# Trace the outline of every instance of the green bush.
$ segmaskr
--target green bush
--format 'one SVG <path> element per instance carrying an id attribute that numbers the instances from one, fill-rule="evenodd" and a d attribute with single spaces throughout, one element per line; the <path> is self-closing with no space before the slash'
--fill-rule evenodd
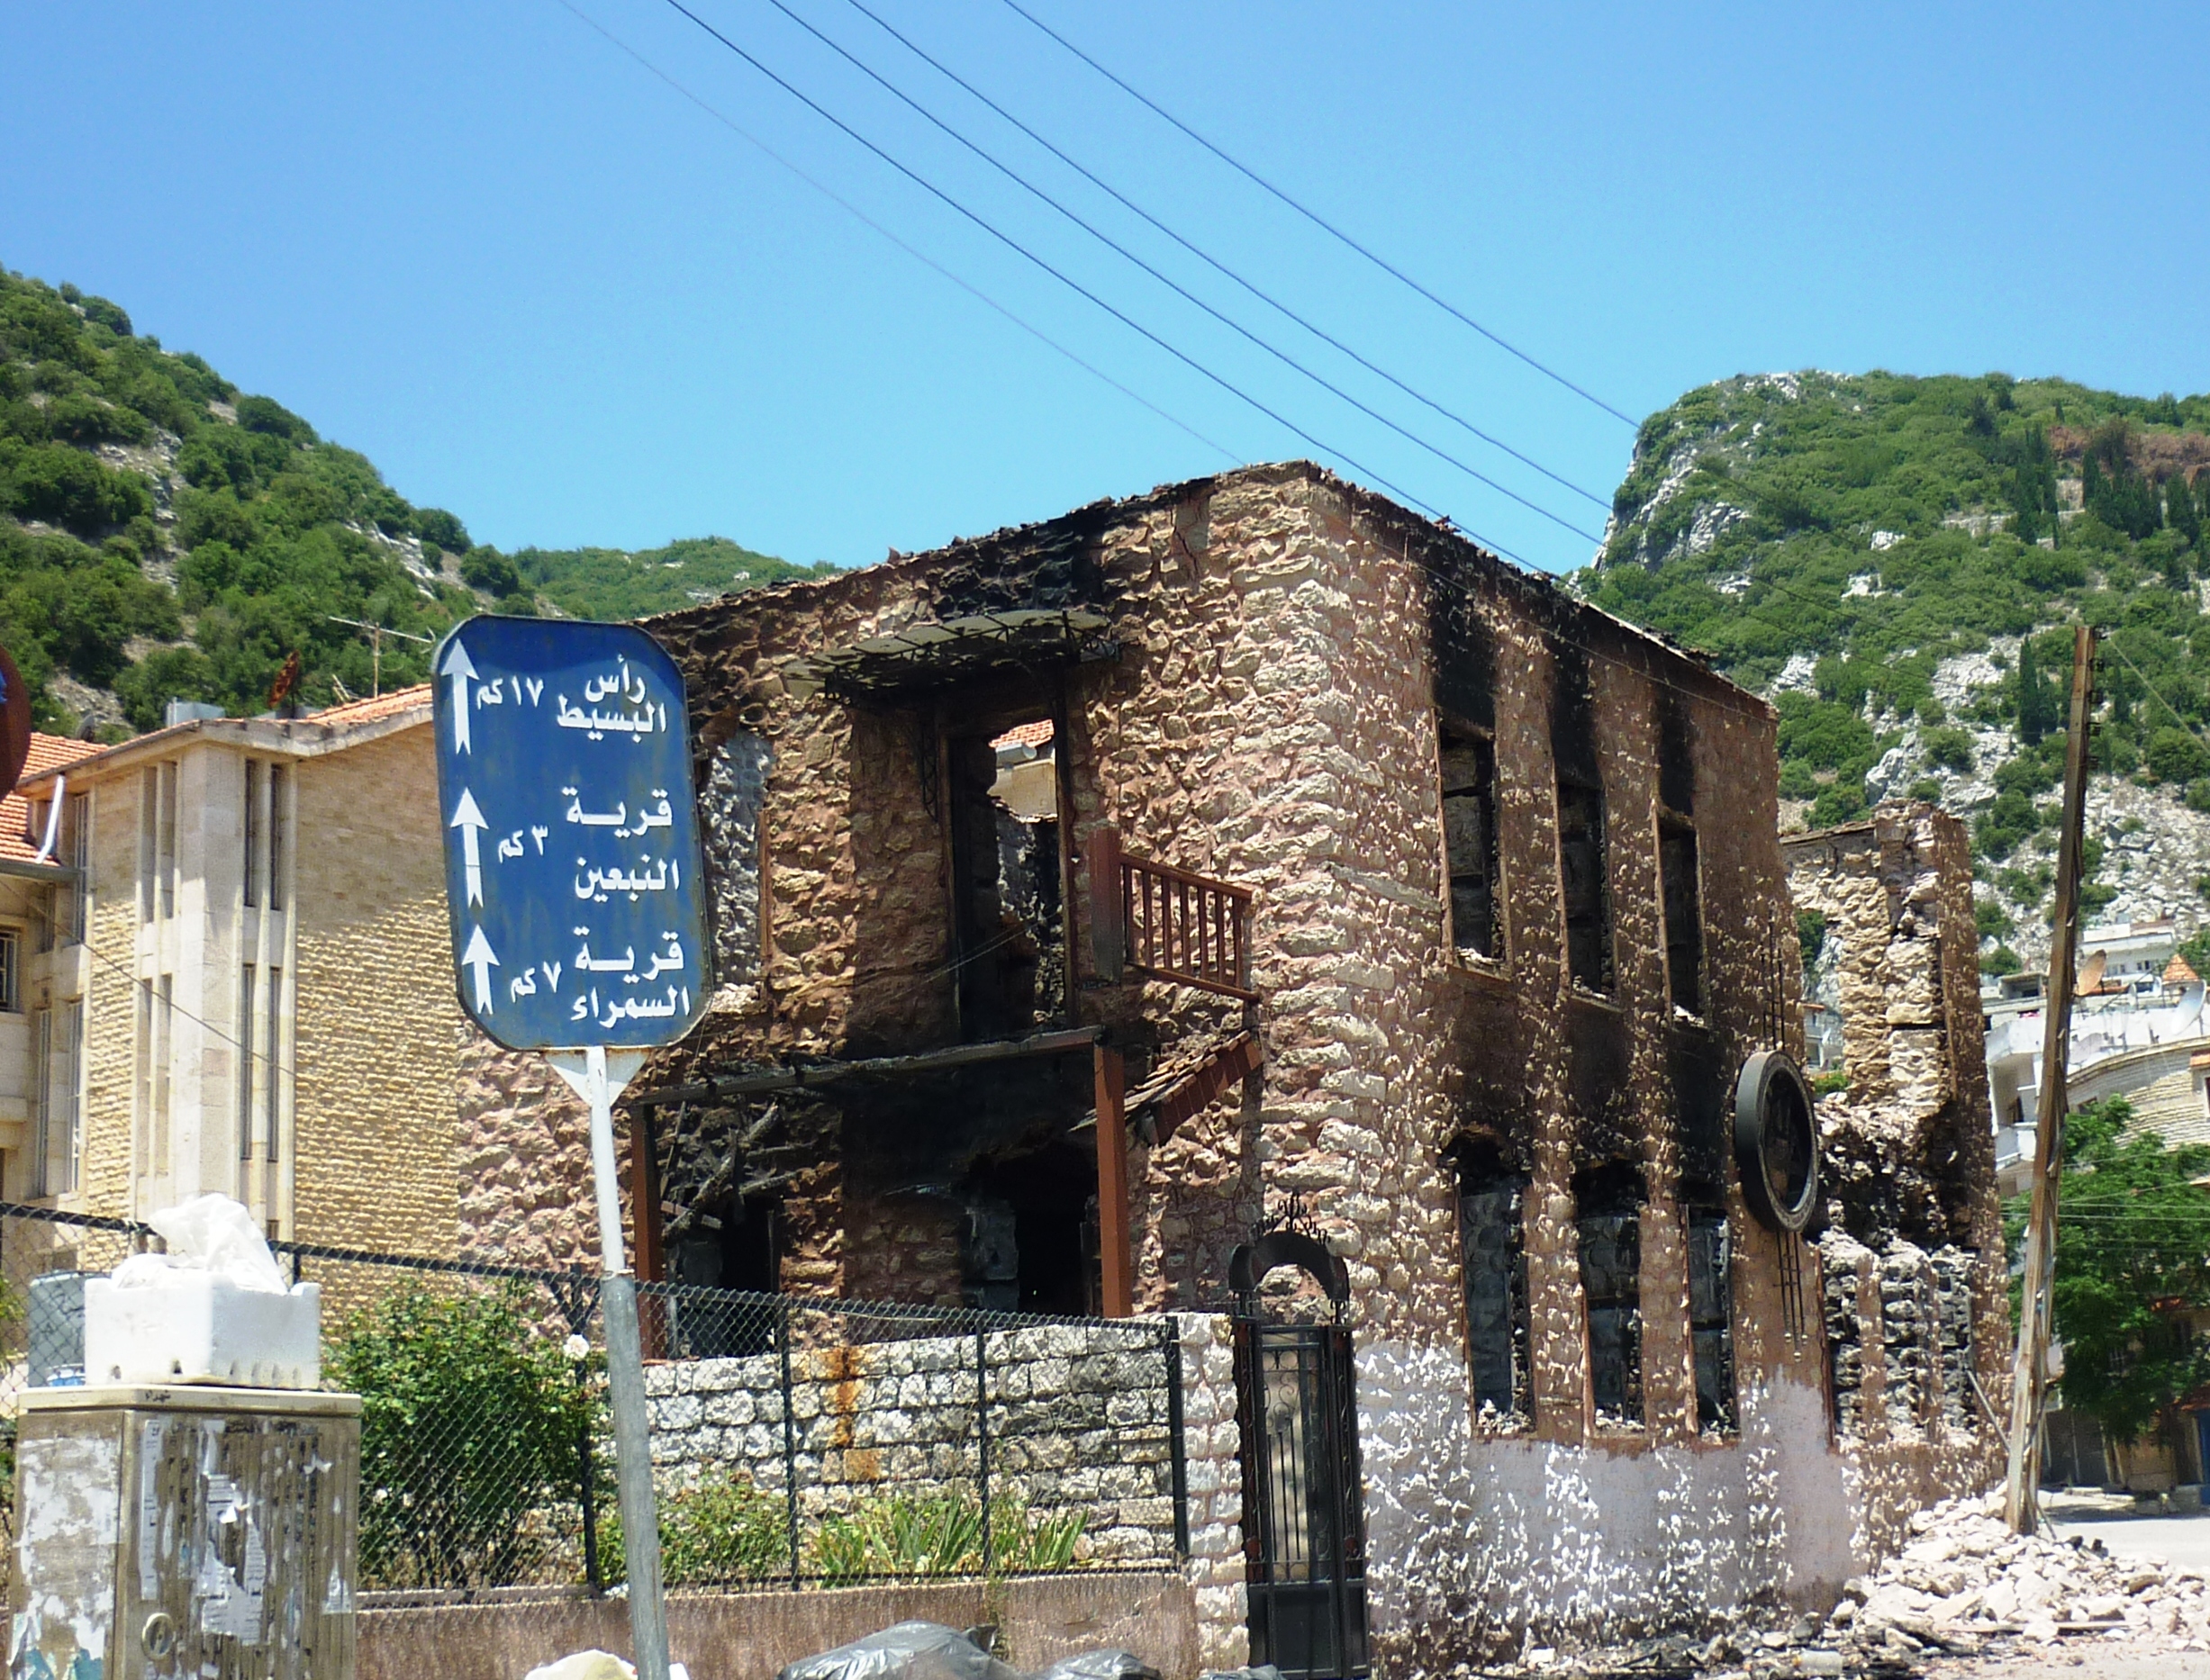
<path id="1" fill-rule="evenodd" d="M 738 1471 L 726 1479 L 656 1489 L 664 1582 L 670 1585 L 700 1585 L 788 1576 L 788 1507 L 783 1496 L 757 1489 L 747 1475 Z M 624 1535 L 618 1508 L 610 1508 L 599 1517 L 598 1552 L 601 1578 L 611 1584 L 627 1580 Z"/>
<path id="2" fill-rule="evenodd" d="M 865 1504 L 849 1514 L 822 1521 L 811 1540 L 814 1570 L 827 1585 L 854 1584 L 873 1577 L 958 1574 L 1048 1572 L 1072 1566 L 1087 1521 L 1079 1511 L 1037 1521 L 1026 1506 L 1002 1500 L 992 1503 L 989 1558 L 984 1561 L 981 1504 L 970 1496 L 948 1495 L 933 1497 L 897 1496 Z"/>
<path id="3" fill-rule="evenodd" d="M 2147 771 L 2159 781 L 2185 784 L 2210 776 L 2210 750 L 2193 731 L 2174 727 L 2160 728 L 2151 735 L 2143 757 Z"/>
<path id="4" fill-rule="evenodd" d="M 43 520 L 76 530 L 101 529 L 152 511 L 151 495 L 140 477 L 109 467 L 95 456 L 63 444 L 42 444 L 23 449 L 6 469 L 5 483 L 0 483 L 0 504 L 23 519 Z"/>
<path id="5" fill-rule="evenodd" d="M 1839 780 L 1822 789 L 1808 812 L 1807 820 L 1813 828 L 1831 826 L 1850 821 L 1862 815 L 1869 808 L 1861 778 L 1852 781 Z"/>
<path id="6" fill-rule="evenodd" d="M 465 582 L 502 600 L 526 593 L 528 587 L 512 560 L 495 549 L 485 547 L 468 552 L 460 561 L 459 571 Z"/>
<path id="7" fill-rule="evenodd" d="M 494 1585 L 512 1582 L 546 1539 L 525 1521 L 548 1505 L 573 1501 L 578 1486 L 579 1444 L 597 1412 L 556 1340 L 531 1326 L 521 1287 L 440 1297 L 412 1285 L 349 1320 L 325 1363 L 332 1382 L 362 1395 L 360 1566 L 363 1585 Z"/>
<path id="8" fill-rule="evenodd" d="M 2017 971 L 2021 965 L 2021 961 L 2017 954 L 2006 945 L 1998 944 L 1995 949 L 1982 955 L 1979 963 L 1981 972 L 1986 976 L 1998 977 Z"/>
<path id="9" fill-rule="evenodd" d="M 1828 929 L 1828 922 L 1824 914 L 1815 909 L 1805 908 L 1796 911 L 1796 926 L 1803 966 L 1807 970 L 1816 962 L 1824 949 Z"/>
<path id="10" fill-rule="evenodd" d="M 1922 745 L 1929 765 L 1967 774 L 1976 767 L 1976 758 L 1972 736 L 1961 729 L 1943 727 L 1927 730 L 1922 736 Z"/>
<path id="11" fill-rule="evenodd" d="M 409 523 L 412 533 L 424 543 L 448 552 L 465 554 L 472 547 L 471 541 L 461 521 L 450 512 L 439 508 L 416 508 Z"/>

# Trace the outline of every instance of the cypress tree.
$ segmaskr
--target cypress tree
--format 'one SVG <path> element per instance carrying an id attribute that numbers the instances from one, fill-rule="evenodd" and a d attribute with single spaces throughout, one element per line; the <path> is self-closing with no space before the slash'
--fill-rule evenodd
<path id="1" fill-rule="evenodd" d="M 2032 640 L 2029 637 L 2021 641 L 2017 667 L 2017 725 L 2020 742 L 2028 746 L 2037 745 L 2047 733 L 2043 704 L 2043 688 Z"/>
<path id="2" fill-rule="evenodd" d="M 2191 545 L 2199 544 L 2202 531 L 2202 511 L 2186 473 L 2182 470 L 2172 476 L 2167 484 L 2168 520 L 2169 526 Z"/>

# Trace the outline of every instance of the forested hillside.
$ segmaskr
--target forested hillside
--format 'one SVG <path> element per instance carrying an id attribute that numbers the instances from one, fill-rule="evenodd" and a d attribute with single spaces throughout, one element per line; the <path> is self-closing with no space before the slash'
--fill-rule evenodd
<path id="1" fill-rule="evenodd" d="M 2089 852 L 2091 914 L 2202 920 L 2210 878 L 2210 619 L 2205 619 L 2210 397 L 2135 399 L 2056 381 L 1807 373 L 1738 378 L 1697 390 L 1644 423 L 1598 563 L 1574 581 L 1592 601 L 1711 654 L 1734 678 L 1772 696 L 1781 713 L 1782 786 L 1791 823 L 1816 826 L 1847 820 L 1883 796 L 1937 799 L 1971 820 L 1981 880 L 1985 961 L 1995 970 L 2041 959 L 2052 860 L 2063 688 L 2076 616 L 2105 630 Z"/>
<path id="2" fill-rule="evenodd" d="M 157 726 L 170 699 L 215 701 L 241 715 L 262 709 L 289 654 L 301 655 L 308 705 L 367 693 L 373 679 L 368 638 L 345 619 L 430 637 L 475 610 L 625 619 L 805 572 L 715 537 L 648 551 L 529 549 L 510 556 L 474 544 L 454 513 L 409 503 L 363 456 L 322 438 L 311 423 L 266 396 L 244 394 L 197 356 L 168 352 L 111 301 L 0 271 L 0 637 L 32 687 L 41 727 L 113 738 Z M 386 688 L 421 678 L 430 650 L 420 643 L 385 637 L 382 678 Z"/>

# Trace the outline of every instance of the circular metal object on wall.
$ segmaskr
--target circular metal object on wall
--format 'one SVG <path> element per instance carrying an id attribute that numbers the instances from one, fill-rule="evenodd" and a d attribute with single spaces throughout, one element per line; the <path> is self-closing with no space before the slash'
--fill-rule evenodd
<path id="1" fill-rule="evenodd" d="M 1820 1193 L 1816 1118 L 1810 1091 L 1802 1072 L 1785 1052 L 1769 1049 L 1753 1053 L 1744 1063 L 1735 1090 L 1734 1152 L 1744 1198 L 1754 1217 L 1775 1232 L 1801 1233 L 1812 1221 Z"/>
<path id="2" fill-rule="evenodd" d="M 32 726 L 30 694 L 14 662 L 4 649 L 0 649 L 0 799 L 14 790 L 27 761 Z"/>

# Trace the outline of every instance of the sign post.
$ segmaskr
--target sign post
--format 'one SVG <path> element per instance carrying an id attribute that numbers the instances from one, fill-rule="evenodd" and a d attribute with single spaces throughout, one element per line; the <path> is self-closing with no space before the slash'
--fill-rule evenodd
<path id="1" fill-rule="evenodd" d="M 461 1007 L 487 1035 L 511 1049 L 542 1052 L 587 1106 L 603 1278 L 602 1295 L 635 1662 L 641 1680 L 668 1680 L 668 1657 L 635 1282 L 625 1260 L 611 1107 L 650 1049 L 681 1038 L 703 1013 L 707 996 L 698 845 L 684 680 L 666 651 L 634 627 L 479 616 L 452 630 L 433 655 L 439 773 L 453 955 Z"/>

